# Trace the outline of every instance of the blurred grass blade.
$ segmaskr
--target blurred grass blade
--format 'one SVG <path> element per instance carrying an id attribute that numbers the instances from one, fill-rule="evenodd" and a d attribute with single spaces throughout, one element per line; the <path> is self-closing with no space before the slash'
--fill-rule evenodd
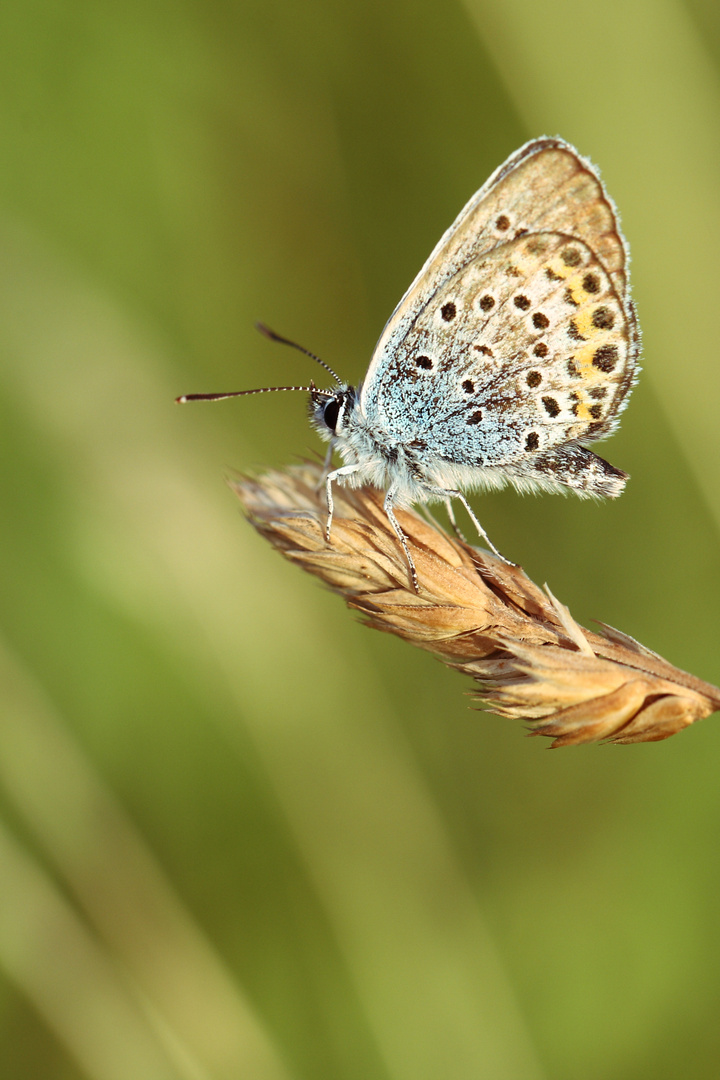
<path id="1" fill-rule="evenodd" d="M 90 1080 L 208 1080 L 207 1074 L 194 1068 L 177 1068 L 131 990 L 125 973 L 115 965 L 63 897 L 59 889 L 4 827 L 0 824 L 0 864 L 2 879 L 0 894 L 0 967 L 35 1007 L 47 1025 Z"/>
<path id="2" fill-rule="evenodd" d="M 192 1080 L 232 1080 L 241 1074 L 264 1080 L 287 1080 L 288 1076 L 251 1008 L 183 905 L 136 829 L 73 741 L 50 705 L 13 658 L 0 649 L 0 681 L 4 690 L 4 707 L 0 728 L 0 782 L 16 811 L 33 832 L 113 956 L 129 972 L 140 993 L 138 1000 L 155 1035 L 177 1061 L 177 1075 Z M 61 999 L 68 991 L 58 983 L 32 986 L 33 967 L 24 975 L 19 956 L 13 973 L 20 983 L 35 988 L 47 1014 L 72 1020 Z M 78 940 L 79 957 L 87 957 L 88 949 L 76 929 L 64 930 L 58 942 L 36 925 L 47 959 L 69 947 L 67 934 Z M 53 906 L 61 926 L 68 921 L 58 903 L 36 880 L 26 902 Z M 91 967 L 102 969 L 99 960 L 89 957 L 82 980 L 87 996 L 92 997 Z M 20 904 L 17 880 L 2 887 L 6 896 Z M 16 855 L 15 861 L 27 881 L 33 880 Z M 5 918 L 5 936 L 11 940 L 9 921 L 12 911 Z M 66 1042 L 76 1037 L 68 1030 Z M 136 1076 L 131 1068 L 124 1076 Z"/>

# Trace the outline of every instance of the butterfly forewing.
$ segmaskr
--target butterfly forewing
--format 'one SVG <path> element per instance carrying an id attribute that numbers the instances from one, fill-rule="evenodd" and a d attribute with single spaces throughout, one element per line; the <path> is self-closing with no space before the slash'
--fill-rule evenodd
<path id="1" fill-rule="evenodd" d="M 363 384 L 361 400 L 364 409 L 371 414 L 392 358 L 414 329 L 422 337 L 422 313 L 430 302 L 446 292 L 446 286 L 464 267 L 474 264 L 514 239 L 538 233 L 556 233 L 562 238 L 578 240 L 600 266 L 623 310 L 623 321 L 627 324 L 634 320 L 626 295 L 626 249 L 611 201 L 593 167 L 561 139 L 535 139 L 512 155 L 476 194 L 444 236 L 385 326 Z M 635 362 L 635 349 L 630 347 L 625 366 Z"/>
<path id="2" fill-rule="evenodd" d="M 592 166 L 561 140 L 540 139 L 519 150 L 477 193 L 441 241 L 392 316 L 380 340 L 361 391 L 360 404 L 370 424 L 392 436 L 402 431 L 404 441 L 422 446 L 424 457 L 482 467 L 512 466 L 516 472 L 533 472 L 535 459 L 565 445 L 602 437 L 612 431 L 633 381 L 638 339 L 633 310 L 627 295 L 626 250 L 612 204 Z"/>

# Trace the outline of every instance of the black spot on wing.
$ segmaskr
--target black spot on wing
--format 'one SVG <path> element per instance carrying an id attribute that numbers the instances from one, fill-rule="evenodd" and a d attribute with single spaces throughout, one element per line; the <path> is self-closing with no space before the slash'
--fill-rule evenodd
<path id="1" fill-rule="evenodd" d="M 577 248 L 567 247 L 561 253 L 561 258 L 564 264 L 569 267 L 576 267 L 580 265 L 582 261 L 582 257 L 580 252 Z"/>
<path id="2" fill-rule="evenodd" d="M 595 327 L 599 329 L 610 329 L 614 326 L 615 320 L 615 314 L 610 308 L 602 306 L 596 309 L 593 313 L 592 318 L 592 322 Z"/>
<path id="3" fill-rule="evenodd" d="M 617 364 L 619 359 L 619 352 L 616 345 L 603 345 L 596 350 L 593 356 L 592 365 L 605 373 L 609 373 L 613 371 Z"/>

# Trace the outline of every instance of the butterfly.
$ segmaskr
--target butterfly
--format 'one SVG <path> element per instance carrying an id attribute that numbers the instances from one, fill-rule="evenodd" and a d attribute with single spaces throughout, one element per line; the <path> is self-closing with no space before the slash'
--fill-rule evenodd
<path id="1" fill-rule="evenodd" d="M 281 387 L 224 394 L 187 395 L 178 401 L 221 398 L 271 390 L 295 389 L 310 392 L 311 423 L 329 445 L 325 474 L 328 540 L 333 517 L 333 484 L 372 485 L 385 490 L 384 509 L 403 549 L 416 593 L 420 586 L 409 543 L 394 513 L 395 507 L 445 501 L 453 523 L 452 499 L 463 504 L 479 534 L 499 556 L 469 504 L 465 492 L 513 485 L 518 491 L 573 491 L 582 497 L 618 497 L 628 477 L 584 445 L 613 433 L 635 380 L 639 350 L 639 328 L 629 292 L 629 254 L 614 205 L 593 165 L 561 138 L 532 139 L 507 159 L 475 194 L 439 242 L 384 327 L 363 382 L 355 387 L 341 380 L 329 366 L 310 353 L 337 381 L 334 388 Z M 334 450 L 344 459 L 340 467 L 330 468 Z M 261 326 L 267 336 L 301 348 Z"/>

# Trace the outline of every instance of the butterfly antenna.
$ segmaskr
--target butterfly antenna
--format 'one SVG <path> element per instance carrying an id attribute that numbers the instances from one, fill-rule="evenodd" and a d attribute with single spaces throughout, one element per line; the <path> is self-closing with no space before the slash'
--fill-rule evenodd
<path id="1" fill-rule="evenodd" d="M 205 393 L 191 394 L 181 396 L 175 399 L 176 403 L 181 404 L 193 401 L 216 401 L 231 398 L 269 392 L 292 391 L 300 391 L 312 393 L 316 388 L 313 382 L 308 386 L 289 386 L 260 388 L 233 392 Z"/>
<path id="2" fill-rule="evenodd" d="M 287 345 L 301 352 L 307 356 L 313 359 L 331 374 L 340 387 L 343 382 L 332 368 L 315 354 L 311 352 L 302 346 L 286 338 L 279 335 L 264 324 L 260 322 L 256 322 L 255 326 L 258 331 L 270 340 Z"/>

